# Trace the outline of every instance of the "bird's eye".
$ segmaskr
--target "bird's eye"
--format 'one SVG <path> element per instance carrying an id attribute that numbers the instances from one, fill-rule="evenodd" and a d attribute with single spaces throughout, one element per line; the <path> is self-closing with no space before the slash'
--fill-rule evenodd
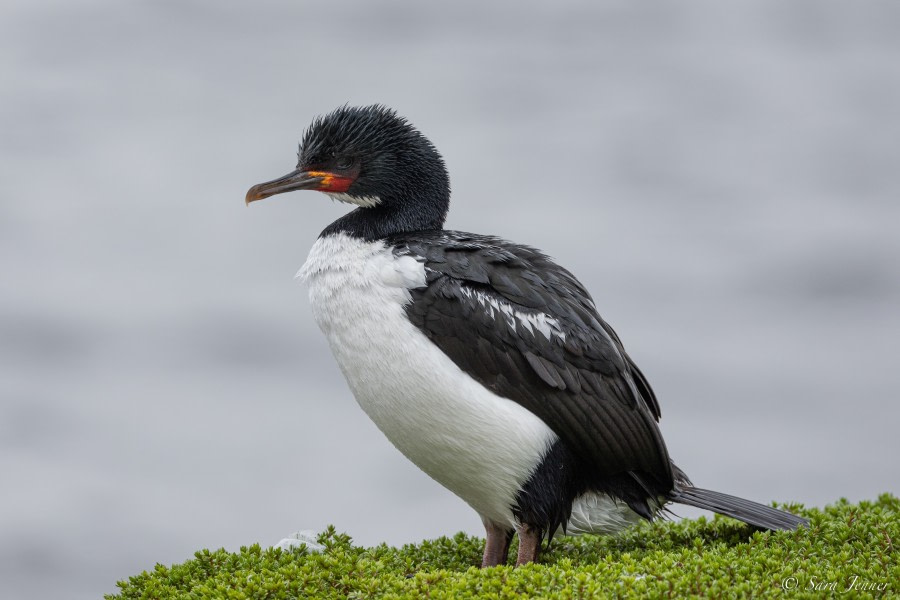
<path id="1" fill-rule="evenodd" d="M 353 164 L 353 160 L 351 157 L 341 156 L 335 159 L 334 165 L 336 169 L 344 170 L 350 168 Z"/>

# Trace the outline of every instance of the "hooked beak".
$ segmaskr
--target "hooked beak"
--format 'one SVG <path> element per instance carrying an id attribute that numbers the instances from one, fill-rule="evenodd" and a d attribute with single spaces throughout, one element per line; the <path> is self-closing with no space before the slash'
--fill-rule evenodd
<path id="1" fill-rule="evenodd" d="M 254 201 L 260 200 L 270 196 L 296 190 L 315 190 L 320 189 L 322 183 L 326 178 L 324 173 L 303 171 L 298 169 L 284 176 L 274 180 L 255 185 L 248 190 L 245 200 L 247 205 Z"/>

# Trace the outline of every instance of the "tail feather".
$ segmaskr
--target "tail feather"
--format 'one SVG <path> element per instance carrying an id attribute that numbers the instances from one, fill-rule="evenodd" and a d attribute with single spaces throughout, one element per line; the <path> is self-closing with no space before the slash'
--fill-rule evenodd
<path id="1" fill-rule="evenodd" d="M 708 510 L 731 517 L 752 525 L 772 530 L 794 530 L 801 526 L 808 526 L 808 520 L 784 511 L 770 507 L 748 500 L 718 492 L 687 486 L 679 486 L 669 494 L 669 500 L 674 502 Z"/>

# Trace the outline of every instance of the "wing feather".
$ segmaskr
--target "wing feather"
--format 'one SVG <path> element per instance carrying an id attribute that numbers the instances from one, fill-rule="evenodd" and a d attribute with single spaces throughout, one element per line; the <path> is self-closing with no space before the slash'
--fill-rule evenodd
<path id="1" fill-rule="evenodd" d="M 573 275 L 536 250 L 495 238 L 455 232 L 422 232 L 388 239 L 397 254 L 413 256 L 425 265 L 426 286 L 411 290 L 412 302 L 406 307 L 410 320 L 457 365 L 495 393 L 518 403 L 540 417 L 572 451 L 592 465 L 600 477 L 627 476 L 658 493 L 667 492 L 674 483 L 671 464 L 657 424 L 660 413 L 658 403 L 646 378 L 629 357 L 614 330 L 597 313 L 591 296 Z"/>

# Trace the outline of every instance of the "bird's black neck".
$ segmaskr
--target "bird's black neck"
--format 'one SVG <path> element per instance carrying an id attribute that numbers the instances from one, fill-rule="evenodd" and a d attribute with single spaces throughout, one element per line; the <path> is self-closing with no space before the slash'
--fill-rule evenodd
<path id="1" fill-rule="evenodd" d="M 342 233 L 372 241 L 407 232 L 437 230 L 442 229 L 449 207 L 450 195 L 449 176 L 443 160 L 427 139 L 413 129 L 399 133 L 399 150 L 369 157 L 361 173 L 347 191 L 350 196 L 378 198 L 374 207 L 361 207 L 335 221 L 323 231 L 320 237 Z"/>
<path id="2" fill-rule="evenodd" d="M 395 234 L 416 231 L 441 230 L 443 226 L 449 206 L 449 192 L 436 191 L 424 197 L 416 197 L 382 198 L 378 206 L 367 208 L 358 208 L 331 223 L 319 236 L 323 237 L 342 233 L 370 241 L 382 239 Z"/>

